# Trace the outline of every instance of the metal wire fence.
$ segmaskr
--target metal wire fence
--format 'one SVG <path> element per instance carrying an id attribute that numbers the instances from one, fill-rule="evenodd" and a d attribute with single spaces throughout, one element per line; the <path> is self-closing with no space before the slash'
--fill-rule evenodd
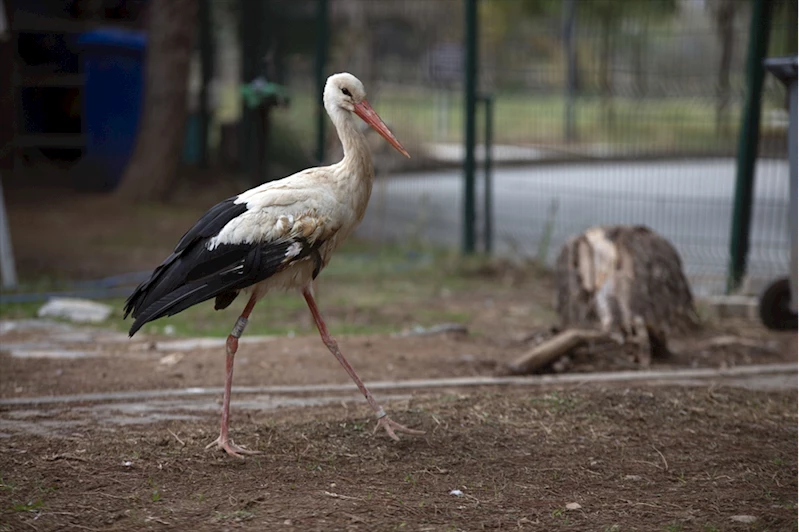
<path id="1" fill-rule="evenodd" d="M 744 71 L 750 3 L 719 0 L 626 2 L 618 0 L 496 0 L 479 2 L 479 90 L 494 101 L 494 230 L 498 253 L 530 256 L 551 263 L 560 244 L 570 235 L 596 224 L 633 223 L 650 225 L 676 244 L 698 292 L 723 291 L 728 253 L 739 122 L 744 96 Z M 371 102 L 414 156 L 407 167 L 388 147 L 375 142 L 379 180 L 360 234 L 376 241 L 416 239 L 455 247 L 460 244 L 462 219 L 463 99 L 463 0 L 332 0 L 330 6 L 330 37 L 326 74 L 347 69 L 363 80 Z M 749 266 L 750 279 L 757 282 L 786 274 L 789 254 L 785 90 L 771 78 L 765 85 Z M 279 71 L 292 96 L 291 106 L 274 114 L 286 150 L 312 157 L 315 152 L 315 107 L 318 99 L 312 46 L 288 42 Z M 770 55 L 796 55 L 796 16 L 776 13 Z M 314 28 L 318 0 L 295 0 L 277 35 L 283 35 L 293 27 Z M 335 139 L 328 135 L 327 159 L 337 157 Z M 271 0 L 278 12 L 287 2 Z M 791 9 L 788 1 L 778 9 Z"/>

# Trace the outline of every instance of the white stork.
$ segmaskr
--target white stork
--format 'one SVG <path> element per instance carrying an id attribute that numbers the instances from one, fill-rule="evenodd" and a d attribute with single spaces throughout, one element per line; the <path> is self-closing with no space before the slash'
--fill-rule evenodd
<path id="1" fill-rule="evenodd" d="M 126 300 L 124 311 L 136 318 L 128 334 L 133 335 L 146 323 L 159 318 L 173 315 L 201 302 L 215 298 L 215 310 L 227 308 L 242 290 L 251 295 L 226 342 L 226 374 L 220 436 L 207 447 L 217 446 L 233 456 L 257 453 L 235 444 L 229 437 L 229 408 L 235 352 L 254 306 L 268 291 L 278 289 L 299 289 L 304 297 L 325 344 L 351 377 L 375 412 L 378 428 L 382 426 L 391 438 L 398 440 L 396 433 L 423 434 L 397 423 L 389 418 L 342 354 L 335 340 L 329 333 L 312 294 L 311 283 L 328 263 L 333 253 L 363 218 L 371 192 L 374 176 L 371 155 L 365 138 L 354 117 L 360 117 L 405 156 L 411 157 L 368 103 L 362 83 L 350 73 L 339 73 L 328 78 L 324 91 L 324 105 L 342 141 L 344 156 L 340 162 L 326 167 L 310 168 L 285 178 L 253 188 L 214 206 L 180 239 L 174 251 Z"/>

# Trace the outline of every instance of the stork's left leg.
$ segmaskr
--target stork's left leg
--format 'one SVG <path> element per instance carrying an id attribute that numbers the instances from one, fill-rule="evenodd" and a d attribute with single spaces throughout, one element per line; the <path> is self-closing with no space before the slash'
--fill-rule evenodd
<path id="1" fill-rule="evenodd" d="M 374 411 L 377 419 L 377 425 L 375 430 L 382 426 L 391 438 L 398 441 L 399 439 L 394 431 L 415 435 L 422 435 L 424 431 L 410 429 L 390 419 L 382 407 L 378 404 L 352 367 L 342 354 L 335 340 L 330 334 L 316 304 L 315 300 L 309 287 L 305 287 L 302 292 L 310 310 L 324 343 L 344 368 L 355 383 Z"/>
<path id="2" fill-rule="evenodd" d="M 240 458 L 242 454 L 259 454 L 259 452 L 246 449 L 235 444 L 228 434 L 229 426 L 229 414 L 231 393 L 234 364 L 234 359 L 238 346 L 238 340 L 241 336 L 256 302 L 256 295 L 253 294 L 242 312 L 226 342 L 226 375 L 221 422 L 220 436 L 213 442 L 206 446 L 206 449 L 214 446 L 226 451 L 229 455 Z"/>

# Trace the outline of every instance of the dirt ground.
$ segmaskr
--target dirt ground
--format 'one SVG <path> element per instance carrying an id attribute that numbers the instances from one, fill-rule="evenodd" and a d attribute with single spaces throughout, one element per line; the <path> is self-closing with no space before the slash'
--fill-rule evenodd
<path id="1" fill-rule="evenodd" d="M 59 437 L 14 437 L 2 439 L 1 530 L 501 530 L 796 530 L 797 456 L 797 393 L 756 393 L 731 389 L 596 388 L 533 393 L 507 390 L 417 397 L 388 405 L 396 420 L 427 431 L 424 437 L 405 437 L 398 444 L 373 433 L 364 407 L 341 404 L 235 417 L 234 437 L 263 454 L 240 461 L 203 448 L 216 434 L 216 416 L 206 415 L 201 422 L 171 421 L 143 426 L 93 426 Z"/>
<path id="2" fill-rule="evenodd" d="M 224 339 L 206 340 L 216 345 L 201 344 L 190 339 L 146 337 L 129 340 L 121 333 L 81 328 L 49 333 L 47 342 L 42 331 L 32 330 L 12 331 L 0 337 L 0 363 L 4 371 L 0 384 L 0 398 L 122 391 L 217 386 L 224 385 Z M 529 342 L 456 333 L 425 336 L 357 335 L 339 337 L 339 343 L 347 358 L 366 382 L 411 379 L 503 375 L 505 365 L 529 348 Z M 293 337 L 244 337 L 235 360 L 234 385 L 254 386 L 350 383 L 349 378 L 315 334 Z M 702 339 L 674 343 L 682 349 L 669 358 L 655 360 L 651 369 L 669 369 L 698 367 L 717 368 L 796 361 L 796 334 L 769 334 L 755 327 L 746 338 L 750 341 L 764 335 L 755 345 L 729 345 L 701 348 Z M 635 353 L 617 349 L 603 352 L 582 351 L 569 365 L 570 372 L 585 372 L 640 369 L 633 359 Z M 705 332 L 709 338 L 729 337 L 722 328 Z M 52 357 L 48 356 L 49 349 L 56 351 Z"/>
<path id="3" fill-rule="evenodd" d="M 218 397 L 202 401 L 109 400 L 100 405 L 82 401 L 39 405 L 0 405 L 0 530 L 460 530 L 505 529 L 556 530 L 796 530 L 797 456 L 797 391 L 765 392 L 714 386 L 687 387 L 599 386 L 586 385 L 556 388 L 447 390 L 403 395 L 379 392 L 394 420 L 426 430 L 425 437 L 404 437 L 398 444 L 372 432 L 373 421 L 364 401 L 353 394 L 321 398 L 317 403 L 283 399 L 233 392 L 233 438 L 264 454 L 241 461 L 204 448 L 218 431 Z M 57 325 L 50 332 L 22 328 L 2 335 L 0 394 L 5 399 L 82 393 L 222 386 L 224 354 L 219 346 L 191 344 L 194 340 L 158 337 L 129 340 L 122 333 Z M 488 338 L 457 334 L 426 336 L 344 336 L 341 346 L 366 382 L 493 374 L 527 345 L 523 340 L 503 348 Z M 235 386 L 342 383 L 355 388 L 315 335 L 255 339 L 243 343 L 236 359 Z M 763 338 L 763 349 L 725 347 L 692 357 L 706 366 L 719 367 L 795 360 L 795 334 Z M 19 358 L 14 350 L 36 354 L 37 344 L 75 358 Z M 604 369 L 614 365 L 611 353 L 599 353 L 582 361 Z M 659 369 L 697 366 L 687 357 L 656 363 Z"/>

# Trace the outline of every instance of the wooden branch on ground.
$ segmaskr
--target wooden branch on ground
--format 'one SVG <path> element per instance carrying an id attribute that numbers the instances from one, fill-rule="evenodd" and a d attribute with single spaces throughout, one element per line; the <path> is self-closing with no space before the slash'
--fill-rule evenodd
<path id="1" fill-rule="evenodd" d="M 599 340 L 611 342 L 615 341 L 607 334 L 596 330 L 578 329 L 568 329 L 562 332 L 538 345 L 506 366 L 506 370 L 511 374 L 527 374 L 550 364 L 560 357 L 567 354 L 576 348 L 589 342 Z"/>

